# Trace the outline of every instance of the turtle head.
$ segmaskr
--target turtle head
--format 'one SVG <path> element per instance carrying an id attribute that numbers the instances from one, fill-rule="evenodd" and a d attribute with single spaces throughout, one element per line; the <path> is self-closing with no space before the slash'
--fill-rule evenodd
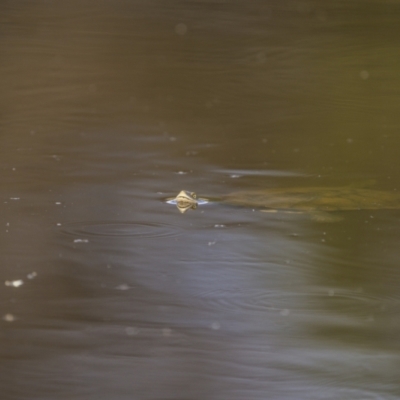
<path id="1" fill-rule="evenodd" d="M 189 209 L 196 209 L 198 204 L 197 200 L 197 196 L 196 193 L 183 190 L 176 196 L 175 200 L 177 207 L 181 213 L 185 212 Z"/>

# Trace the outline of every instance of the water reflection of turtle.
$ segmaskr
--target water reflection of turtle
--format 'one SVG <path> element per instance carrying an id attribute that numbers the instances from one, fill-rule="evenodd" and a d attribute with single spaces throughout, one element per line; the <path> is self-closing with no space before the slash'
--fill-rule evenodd
<path id="1" fill-rule="evenodd" d="M 279 188 L 235 192 L 218 199 L 222 202 L 233 205 L 255 208 L 265 212 L 275 212 L 281 210 L 287 212 L 303 212 L 310 213 L 316 219 L 327 221 L 337 219 L 333 216 L 328 214 L 335 211 L 368 210 L 393 209 L 400 209 L 400 193 L 369 189 L 351 186 L 343 186 L 341 187 L 313 187 Z M 181 191 L 174 199 L 170 199 L 169 202 L 177 205 L 178 208 L 182 213 L 189 209 L 195 209 L 200 204 L 206 203 L 207 199 L 198 199 L 195 193 L 186 191 Z"/>

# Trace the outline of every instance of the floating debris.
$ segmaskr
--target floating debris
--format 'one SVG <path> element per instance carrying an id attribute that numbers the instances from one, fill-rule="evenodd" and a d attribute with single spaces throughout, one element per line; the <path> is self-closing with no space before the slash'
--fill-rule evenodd
<path id="1" fill-rule="evenodd" d="M 90 241 L 87 239 L 76 239 L 72 242 L 77 243 L 87 243 Z"/>
<path id="2" fill-rule="evenodd" d="M 130 288 L 130 286 L 126 284 L 122 284 L 118 286 L 115 288 L 118 290 L 129 290 Z"/>
<path id="3" fill-rule="evenodd" d="M 5 281 L 5 285 L 8 286 L 16 287 L 16 288 L 24 284 L 23 280 L 15 280 L 13 281 Z"/>

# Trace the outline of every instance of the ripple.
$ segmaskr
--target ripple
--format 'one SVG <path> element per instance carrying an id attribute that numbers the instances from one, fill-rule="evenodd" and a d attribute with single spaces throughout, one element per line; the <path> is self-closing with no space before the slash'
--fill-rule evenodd
<path id="1" fill-rule="evenodd" d="M 276 170 L 267 170 L 261 169 L 263 170 L 251 169 L 220 169 L 215 172 L 228 175 L 232 178 L 237 178 L 243 176 L 258 176 L 281 177 L 303 177 L 307 175 L 301 173 Z"/>
<path id="2" fill-rule="evenodd" d="M 336 310 L 354 317 L 363 319 L 381 306 L 383 299 L 376 296 L 358 293 L 335 291 L 320 289 L 313 290 L 309 288 L 303 292 L 299 291 L 292 292 L 286 291 L 278 291 L 261 289 L 251 290 L 240 290 L 238 287 L 224 290 L 218 289 L 200 292 L 192 297 L 194 301 L 198 300 L 208 305 L 214 309 L 216 307 L 223 310 L 229 310 L 233 311 L 246 310 L 258 312 L 273 311 L 291 310 L 295 312 L 317 312 L 329 310 Z"/>
<path id="3" fill-rule="evenodd" d="M 91 236 L 123 237 L 157 238 L 162 237 L 177 236 L 181 234 L 181 229 L 177 226 L 165 224 L 141 222 L 117 222 L 80 222 L 67 224 L 63 226 L 62 232 L 66 234 L 81 237 L 82 235 Z"/>

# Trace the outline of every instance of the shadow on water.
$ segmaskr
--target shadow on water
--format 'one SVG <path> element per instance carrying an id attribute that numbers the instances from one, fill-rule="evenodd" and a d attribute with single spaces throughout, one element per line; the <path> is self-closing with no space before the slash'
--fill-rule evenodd
<path id="1" fill-rule="evenodd" d="M 230 193 L 263 188 L 309 186 L 341 186 L 373 179 L 380 191 L 397 193 L 400 182 L 398 155 L 400 122 L 396 102 L 399 89 L 396 53 L 399 7 L 391 1 L 306 2 L 127 2 L 99 3 L 88 0 L 79 3 L 17 2 L 0 4 L 0 96 L 1 214 L 0 323 L 0 391 L 4 400 L 35 399 L 327 399 L 398 399 L 400 273 L 398 268 L 399 210 L 337 210 L 341 220 L 334 223 L 314 221 L 308 214 L 262 213 L 251 207 L 213 201 L 183 214 L 163 200 L 185 189 L 217 199 Z"/>

